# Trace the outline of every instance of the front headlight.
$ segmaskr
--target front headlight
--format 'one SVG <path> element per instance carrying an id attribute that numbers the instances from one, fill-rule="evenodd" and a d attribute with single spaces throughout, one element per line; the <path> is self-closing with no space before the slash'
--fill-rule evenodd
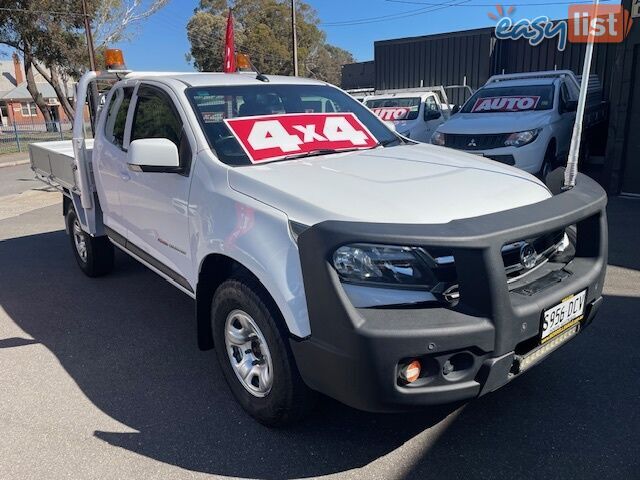
<path id="1" fill-rule="evenodd" d="M 442 133 L 438 131 L 437 131 L 432 135 L 431 142 L 432 144 L 440 146 L 445 146 L 445 134 Z"/>
<path id="2" fill-rule="evenodd" d="M 520 147 L 528 144 L 534 141 L 537 137 L 541 130 L 540 128 L 532 130 L 514 133 L 509 136 L 505 142 L 505 146 L 511 146 Z"/>
<path id="3" fill-rule="evenodd" d="M 343 282 L 349 283 L 368 284 L 372 286 L 399 286 L 427 288 L 433 287 L 437 282 L 435 275 L 421 257 L 420 249 L 409 247 L 366 244 L 354 244 L 341 247 L 334 252 L 333 259 L 333 266 Z"/>

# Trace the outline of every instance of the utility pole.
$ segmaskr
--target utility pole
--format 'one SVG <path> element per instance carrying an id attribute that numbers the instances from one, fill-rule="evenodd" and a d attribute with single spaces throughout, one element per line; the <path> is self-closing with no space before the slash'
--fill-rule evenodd
<path id="1" fill-rule="evenodd" d="M 91 30 L 91 23 L 89 18 L 86 0 L 82 0 L 82 10 L 84 21 L 85 32 L 88 50 L 90 71 L 97 71 L 93 38 Z M 99 93 L 95 82 L 91 82 L 89 94 L 89 110 L 91 122 L 91 129 L 93 134 L 95 134 L 95 121 L 98 109 Z M 83 108 L 76 100 L 76 109 Z"/>
<path id="2" fill-rule="evenodd" d="M 89 61 L 89 66 L 92 71 L 96 71 L 95 53 L 90 21 L 89 16 L 87 10 L 86 0 L 82 0 L 82 7 L 84 22 L 85 32 L 88 49 Z"/>
<path id="3" fill-rule="evenodd" d="M 298 56 L 297 35 L 296 12 L 295 0 L 291 0 L 291 13 L 292 35 L 292 43 L 293 47 L 292 52 L 292 56 L 293 70 L 294 76 L 299 76 L 298 65 Z"/>

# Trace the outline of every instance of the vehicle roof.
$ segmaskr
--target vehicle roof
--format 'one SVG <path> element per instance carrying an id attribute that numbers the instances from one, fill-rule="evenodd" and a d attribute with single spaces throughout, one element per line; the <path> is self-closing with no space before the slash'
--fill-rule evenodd
<path id="1" fill-rule="evenodd" d="M 545 77 L 543 78 L 529 78 L 513 80 L 509 80 L 493 82 L 489 84 L 484 86 L 483 88 L 494 88 L 507 87 L 528 86 L 552 85 L 561 78 L 557 77 Z"/>
<path id="2" fill-rule="evenodd" d="M 290 76 L 264 75 L 269 79 L 269 83 L 258 80 L 255 73 L 228 73 L 198 72 L 132 72 L 126 75 L 127 79 L 153 80 L 170 82 L 177 80 L 189 86 L 212 86 L 235 85 L 293 84 L 302 85 L 327 85 L 327 83 L 317 80 Z"/>
<path id="3" fill-rule="evenodd" d="M 435 92 L 403 92 L 399 93 L 390 93 L 375 95 L 367 95 L 364 100 L 394 99 L 401 99 L 418 98 L 422 98 L 431 95 L 435 95 Z"/>

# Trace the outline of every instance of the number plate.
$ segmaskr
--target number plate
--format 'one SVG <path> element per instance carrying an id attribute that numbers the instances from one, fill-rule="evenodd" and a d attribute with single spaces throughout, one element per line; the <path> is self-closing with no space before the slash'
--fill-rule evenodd
<path id="1" fill-rule="evenodd" d="M 541 343 L 544 343 L 562 333 L 578 323 L 584 317 L 584 311 L 586 295 L 586 289 L 584 291 L 566 298 L 559 304 L 545 311 L 543 315 L 541 332 Z"/>

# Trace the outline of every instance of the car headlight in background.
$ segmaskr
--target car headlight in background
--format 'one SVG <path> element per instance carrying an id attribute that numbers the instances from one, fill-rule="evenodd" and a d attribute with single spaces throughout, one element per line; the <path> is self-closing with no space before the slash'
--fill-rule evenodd
<path id="1" fill-rule="evenodd" d="M 429 288 L 434 286 L 437 281 L 434 274 L 426 263 L 421 257 L 419 249 L 410 247 L 366 244 L 355 244 L 341 247 L 334 252 L 333 259 L 333 266 L 343 282 L 360 284 L 415 287 Z"/>
<path id="2" fill-rule="evenodd" d="M 526 131 L 514 133 L 509 136 L 505 142 L 505 146 L 511 146 L 520 147 L 528 144 L 534 141 L 537 137 L 541 130 L 542 129 L 535 129 Z"/>
<path id="3" fill-rule="evenodd" d="M 445 146 L 445 134 L 441 133 L 442 132 L 435 131 L 431 138 L 431 143 L 435 145 L 441 146 Z"/>

